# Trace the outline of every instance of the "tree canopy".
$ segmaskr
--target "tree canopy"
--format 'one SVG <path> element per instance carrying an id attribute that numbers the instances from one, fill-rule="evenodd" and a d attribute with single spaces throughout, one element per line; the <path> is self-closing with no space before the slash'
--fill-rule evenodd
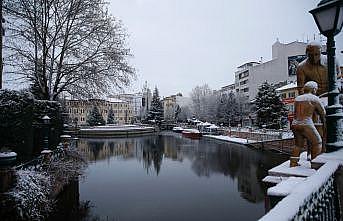
<path id="1" fill-rule="evenodd" d="M 89 97 L 102 95 L 116 88 L 126 87 L 135 76 L 134 70 L 128 63 L 130 52 L 126 45 L 126 34 L 121 22 L 108 13 L 107 3 L 103 0 L 4 0 L 4 8 L 6 20 L 8 24 L 4 45 L 6 73 L 16 73 L 16 80 L 28 81 L 35 87 L 34 91 L 46 100 L 56 100 L 59 95 L 65 91 L 76 97 Z"/>

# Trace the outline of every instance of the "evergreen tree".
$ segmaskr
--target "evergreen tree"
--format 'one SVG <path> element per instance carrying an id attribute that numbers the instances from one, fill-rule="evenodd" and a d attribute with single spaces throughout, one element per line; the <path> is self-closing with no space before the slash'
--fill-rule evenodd
<path id="1" fill-rule="evenodd" d="M 90 112 L 87 117 L 87 122 L 90 126 L 105 125 L 105 121 L 99 111 L 99 110 L 95 105 Z"/>
<path id="2" fill-rule="evenodd" d="M 163 108 L 162 103 L 160 99 L 159 94 L 157 87 L 155 87 L 153 94 L 152 100 L 151 102 L 151 106 L 149 111 L 147 120 L 155 120 L 156 122 L 160 122 L 163 118 Z"/>
<path id="3" fill-rule="evenodd" d="M 114 113 L 112 108 L 111 108 L 108 113 L 107 120 L 107 124 L 114 124 L 115 122 Z"/>
<path id="4" fill-rule="evenodd" d="M 284 104 L 282 102 L 280 97 L 273 86 L 267 82 L 265 82 L 258 88 L 258 92 L 256 97 L 257 117 L 257 123 L 259 127 L 262 127 L 262 125 L 266 125 L 267 128 L 273 128 L 275 129 L 280 128 L 281 124 L 281 118 L 286 116 L 286 108 Z"/>

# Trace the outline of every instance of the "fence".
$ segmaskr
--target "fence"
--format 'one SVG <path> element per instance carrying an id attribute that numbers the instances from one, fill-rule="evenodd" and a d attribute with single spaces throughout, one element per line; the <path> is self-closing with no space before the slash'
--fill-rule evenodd
<path id="1" fill-rule="evenodd" d="M 335 174 L 339 167 L 339 162 L 328 162 L 321 167 L 315 174 L 309 177 L 298 186 L 287 196 L 283 199 L 271 210 L 263 217 L 259 221 L 273 221 L 296 220 L 340 220 L 341 216 L 341 211 L 336 184 L 336 180 Z"/>

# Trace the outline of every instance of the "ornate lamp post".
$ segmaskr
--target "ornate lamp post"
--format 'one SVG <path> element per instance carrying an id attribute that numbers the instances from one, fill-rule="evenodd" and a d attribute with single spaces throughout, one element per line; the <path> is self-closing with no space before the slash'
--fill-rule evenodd
<path id="1" fill-rule="evenodd" d="M 327 146 L 327 151 L 331 152 L 339 149 L 343 147 L 342 143 L 343 125 L 343 118 L 342 107 L 339 102 L 339 93 L 337 81 L 337 77 L 335 67 L 335 45 L 334 36 L 338 34 L 341 31 L 343 22 L 343 0 L 322 0 L 315 9 L 311 10 L 310 12 L 313 16 L 318 27 L 321 33 L 322 34 L 327 37 L 327 63 L 329 84 L 328 89 L 328 93 L 327 122 L 327 133 L 326 137 L 327 141 L 326 148 Z"/>
<path id="2" fill-rule="evenodd" d="M 45 115 L 42 119 L 43 120 L 44 130 L 44 149 L 47 150 L 49 149 L 49 127 L 51 118 L 49 116 Z"/>

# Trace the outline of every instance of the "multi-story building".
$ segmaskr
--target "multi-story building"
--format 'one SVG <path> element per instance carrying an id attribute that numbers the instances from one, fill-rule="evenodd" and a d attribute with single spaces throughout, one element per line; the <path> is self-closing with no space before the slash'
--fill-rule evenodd
<path id="1" fill-rule="evenodd" d="M 129 103 L 115 98 L 108 98 L 106 99 L 100 99 L 78 100 L 66 100 L 66 106 L 67 112 L 71 121 L 80 125 L 87 125 L 87 117 L 90 112 L 94 106 L 96 106 L 104 119 L 107 122 L 108 113 L 111 108 L 114 113 L 115 120 L 118 124 L 122 124 L 129 123 L 133 120 L 133 111 L 131 105 L 127 104 Z"/>
<path id="2" fill-rule="evenodd" d="M 286 44 L 281 43 L 277 40 L 272 46 L 272 60 L 262 63 L 252 68 L 250 73 L 249 84 L 249 98 L 250 100 L 254 99 L 257 93 L 259 87 L 264 81 L 268 81 L 268 83 L 276 84 L 280 82 L 296 82 L 296 69 L 298 64 L 306 58 L 305 54 L 307 43 L 297 41 Z M 325 47 L 322 48 L 325 50 Z"/>
<path id="3" fill-rule="evenodd" d="M 135 119 L 140 119 L 142 110 L 143 108 L 143 94 L 141 93 L 135 93 L 133 94 L 120 94 L 111 96 L 112 98 L 116 98 L 123 101 L 127 102 L 131 107 L 133 112 L 133 117 L 134 115 Z"/>
<path id="4" fill-rule="evenodd" d="M 249 84 L 251 76 L 251 69 L 255 66 L 261 64 L 258 62 L 248 62 L 238 67 L 236 72 L 235 73 L 235 89 L 236 93 L 243 97 L 249 97 L 249 93 L 250 89 L 249 88 Z"/>
<path id="5" fill-rule="evenodd" d="M 169 121 L 174 121 L 176 117 L 175 115 L 178 107 L 180 108 L 180 111 L 182 111 L 182 109 L 186 107 L 190 108 L 191 104 L 191 99 L 187 97 L 183 97 L 181 93 L 177 93 L 179 94 L 169 96 L 164 98 L 162 102 L 163 106 L 164 116 L 164 120 Z"/>
<path id="6" fill-rule="evenodd" d="M 175 119 L 175 112 L 177 107 L 176 100 L 177 95 L 173 95 L 163 98 L 162 102 L 164 115 L 164 120 L 167 121 L 174 121 Z"/>
<path id="7" fill-rule="evenodd" d="M 258 87 L 265 81 L 272 84 L 277 84 L 281 82 L 294 82 L 296 79 L 296 70 L 297 66 L 302 60 L 306 58 L 305 53 L 307 43 L 297 41 L 286 44 L 281 43 L 277 40 L 272 46 L 272 60 L 265 62 L 249 62 L 242 65 L 238 67 L 238 69 L 235 73 L 235 88 L 236 92 L 243 96 L 248 96 L 250 101 L 254 100 L 256 96 L 258 91 Z"/>
<path id="8" fill-rule="evenodd" d="M 227 95 L 231 93 L 235 93 L 236 92 L 235 87 L 235 83 L 231 84 L 221 87 L 222 88 L 218 91 L 220 95 L 224 95 L 225 94 Z"/>

